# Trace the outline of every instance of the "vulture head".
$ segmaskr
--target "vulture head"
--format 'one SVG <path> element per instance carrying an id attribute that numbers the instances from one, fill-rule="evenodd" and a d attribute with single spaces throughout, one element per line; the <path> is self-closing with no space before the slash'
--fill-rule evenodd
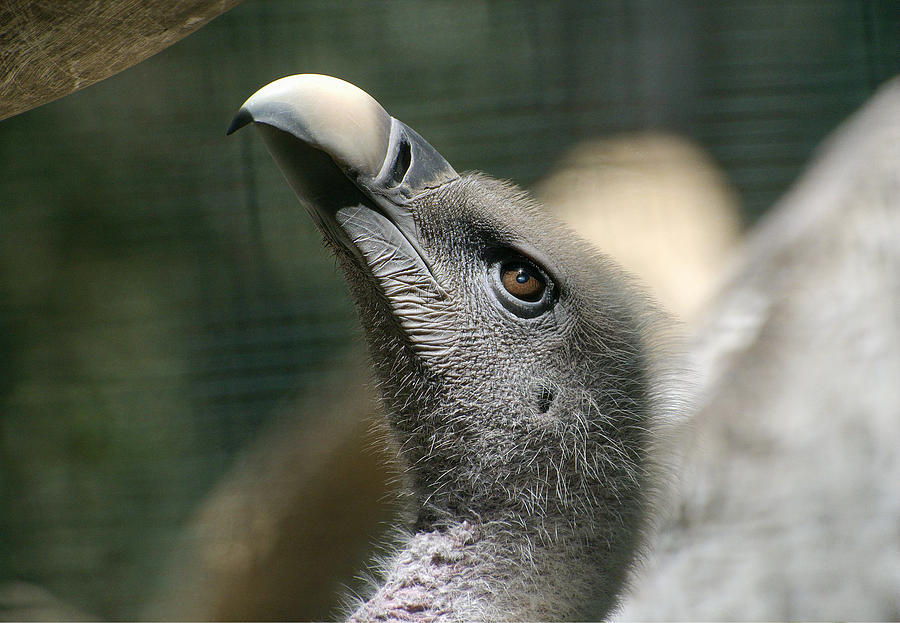
<path id="1" fill-rule="evenodd" d="M 391 616 L 418 619 L 540 619 L 603 616 L 614 606 L 645 532 L 656 472 L 655 445 L 670 406 L 653 344 L 658 335 L 659 316 L 611 261 L 594 251 L 515 186 L 477 173 L 460 174 L 419 134 L 391 116 L 365 92 L 337 78 L 311 74 L 286 77 L 261 88 L 242 105 L 228 132 L 254 122 L 284 175 L 338 259 L 356 305 L 382 395 L 383 406 L 408 474 L 417 517 L 395 555 L 384 563 L 384 580 L 352 616 L 360 620 Z"/>

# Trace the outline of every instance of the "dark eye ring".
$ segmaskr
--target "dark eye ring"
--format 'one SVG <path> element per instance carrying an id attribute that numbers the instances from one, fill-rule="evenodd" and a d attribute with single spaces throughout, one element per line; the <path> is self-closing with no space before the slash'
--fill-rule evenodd
<path id="1" fill-rule="evenodd" d="M 508 293 L 521 300 L 528 302 L 537 302 L 541 300 L 546 289 L 546 281 L 542 274 L 532 266 L 525 262 L 517 260 L 504 263 L 500 268 L 501 274 L 500 279 L 503 286 Z"/>
<path id="2" fill-rule="evenodd" d="M 554 306 L 557 295 L 554 283 L 543 268 L 526 256 L 508 251 L 489 263 L 488 277 L 496 300 L 510 312 L 522 318 L 534 318 L 541 315 Z"/>

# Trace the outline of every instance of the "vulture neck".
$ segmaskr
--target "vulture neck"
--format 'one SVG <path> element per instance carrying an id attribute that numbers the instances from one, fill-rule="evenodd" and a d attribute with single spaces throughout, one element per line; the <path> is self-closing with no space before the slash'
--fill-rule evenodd
<path id="1" fill-rule="evenodd" d="M 600 596 L 595 593 L 598 574 L 604 572 L 588 562 L 591 545 L 587 543 L 576 544 L 570 535 L 559 535 L 552 543 L 532 541 L 521 526 L 503 522 L 476 523 L 468 520 L 461 520 L 437 529 L 407 535 L 401 548 L 387 563 L 383 582 L 375 593 L 350 616 L 350 622 L 389 621 L 433 621 L 563 620 L 582 619 L 596 616 Z"/>

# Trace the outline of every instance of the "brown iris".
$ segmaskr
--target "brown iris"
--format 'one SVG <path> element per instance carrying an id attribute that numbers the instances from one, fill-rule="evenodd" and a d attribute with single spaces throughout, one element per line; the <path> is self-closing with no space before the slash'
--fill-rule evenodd
<path id="1" fill-rule="evenodd" d="M 501 280 L 504 287 L 509 293 L 519 299 L 530 302 L 536 302 L 542 298 L 546 285 L 543 278 L 537 270 L 525 264 L 517 262 L 504 265 L 501 270 Z"/>

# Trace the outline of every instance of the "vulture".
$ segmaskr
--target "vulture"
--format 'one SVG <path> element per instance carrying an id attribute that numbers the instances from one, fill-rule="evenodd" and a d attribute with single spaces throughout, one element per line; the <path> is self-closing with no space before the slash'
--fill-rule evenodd
<path id="1" fill-rule="evenodd" d="M 271 154 L 334 253 L 354 299 L 414 509 L 397 549 L 382 561 L 382 578 L 348 614 L 352 621 L 397 620 L 443 621 L 584 619 L 605 617 L 613 610 L 647 534 L 664 463 L 665 440 L 680 412 L 676 375 L 667 361 L 668 321 L 617 266 L 552 219 L 524 191 L 476 172 L 460 174 L 414 130 L 389 115 L 369 94 L 337 78 L 310 74 L 285 77 L 259 89 L 239 110 L 227 133 L 254 122 Z"/>
<path id="2" fill-rule="evenodd" d="M 357 305 L 416 513 L 395 552 L 383 561 L 383 578 L 351 614 L 351 619 L 456 620 L 598 618 L 610 615 L 621 598 L 623 619 L 895 619 L 900 617 L 900 462 L 896 448 L 900 426 L 900 83 L 895 79 L 829 142 L 813 168 L 752 234 L 737 267 L 687 347 L 698 378 L 688 387 L 666 358 L 667 322 L 621 271 L 548 217 L 522 191 L 479 174 L 458 175 L 428 143 L 354 86 L 323 76 L 296 76 L 272 83 L 247 101 L 230 130 L 255 121 L 280 167 L 337 256 Z M 62 4 L 13 0 L 0 7 L 0 120 L 92 84 L 163 49 L 233 6 L 240 0 L 126 3 L 85 0 Z M 673 445 L 685 455 L 675 506 L 629 596 L 619 598 L 660 508 Z M 689 411 L 690 426 L 684 428 L 679 413 Z"/>

